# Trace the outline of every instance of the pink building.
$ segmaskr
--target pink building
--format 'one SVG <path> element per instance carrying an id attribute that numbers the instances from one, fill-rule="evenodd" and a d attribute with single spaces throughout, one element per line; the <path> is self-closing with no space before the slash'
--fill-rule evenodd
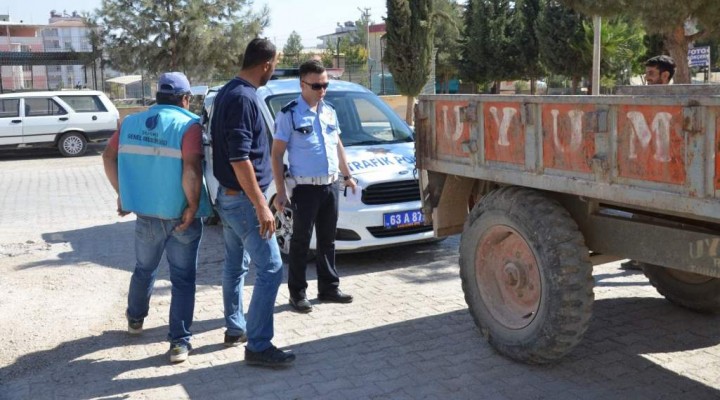
<path id="1" fill-rule="evenodd" d="M 44 52 L 43 40 L 41 32 L 45 25 L 38 25 L 4 21 L 0 21 L 0 52 Z M 0 74 L 2 81 L 2 91 L 9 91 L 35 89 L 47 89 L 48 87 L 46 66 L 10 66 L 6 65 L 0 67 Z"/>

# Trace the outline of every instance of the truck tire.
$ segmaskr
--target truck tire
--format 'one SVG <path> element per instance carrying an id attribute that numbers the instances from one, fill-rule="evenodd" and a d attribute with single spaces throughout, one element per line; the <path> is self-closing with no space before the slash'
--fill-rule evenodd
<path id="1" fill-rule="evenodd" d="M 87 142 L 85 138 L 82 134 L 75 132 L 68 132 L 63 135 L 59 140 L 57 146 L 62 156 L 69 157 L 75 157 L 82 156 L 86 152 L 87 148 Z"/>
<path id="2" fill-rule="evenodd" d="M 661 295 L 663 295 L 668 301 L 691 310 L 704 313 L 720 313 L 720 279 L 704 275 L 697 274 L 645 263 L 640 263 L 644 274 Z"/>
<path id="3" fill-rule="evenodd" d="M 460 243 L 460 272 L 465 298 L 475 322 L 482 334 L 499 353 L 516 360 L 533 364 L 550 363 L 563 357 L 580 341 L 589 324 L 594 297 L 593 290 L 592 266 L 582 234 L 568 212 L 556 201 L 535 190 L 517 187 L 502 187 L 484 196 L 474 208 L 465 224 Z"/>

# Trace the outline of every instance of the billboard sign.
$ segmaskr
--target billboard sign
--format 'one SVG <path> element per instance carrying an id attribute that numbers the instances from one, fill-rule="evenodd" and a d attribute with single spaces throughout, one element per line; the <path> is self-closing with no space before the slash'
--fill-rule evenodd
<path id="1" fill-rule="evenodd" d="M 710 51 L 710 46 L 702 46 L 700 47 L 696 47 L 688 50 L 688 61 L 690 67 L 709 67 L 711 62 Z"/>

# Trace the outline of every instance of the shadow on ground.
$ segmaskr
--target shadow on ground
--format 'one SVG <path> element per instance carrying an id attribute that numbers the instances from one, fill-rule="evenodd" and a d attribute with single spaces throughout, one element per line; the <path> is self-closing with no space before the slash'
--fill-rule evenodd
<path id="1" fill-rule="evenodd" d="M 18 270 L 41 267 L 71 266 L 86 263 L 132 272 L 135 264 L 133 243 L 135 223 L 131 216 L 127 221 L 67 231 L 45 233 L 41 236 L 46 243 L 62 246 L 68 250 L 59 253 L 56 259 L 39 260 L 17 266 Z M 458 237 L 452 237 L 441 242 L 422 243 L 375 250 L 369 252 L 337 255 L 336 264 L 341 277 L 391 270 L 399 270 L 398 275 L 417 282 L 421 275 L 423 282 L 430 283 L 458 277 L 455 269 L 448 270 L 447 265 L 456 265 Z M 199 254 L 198 284 L 220 285 L 222 265 L 224 260 L 224 247 L 222 233 L 222 226 L 205 226 Z M 166 261 L 163 257 L 157 279 L 168 279 L 168 270 Z M 316 280 L 315 261 L 309 261 L 307 271 L 308 280 Z M 254 285 L 254 270 L 251 266 L 245 285 Z M 413 269 L 400 271 L 399 269 L 414 265 L 415 270 L 424 269 L 423 274 L 413 274 Z"/>
<path id="2" fill-rule="evenodd" d="M 624 398 L 681 399 L 714 399 L 720 397 L 720 391 L 657 365 L 647 355 L 702 349 L 720 344 L 720 317 L 693 314 L 657 298 L 603 299 L 596 302 L 594 318 L 584 339 L 575 350 L 558 364 L 549 366 L 529 366 L 513 362 L 495 353 L 478 334 L 466 310 L 456 311 L 292 345 L 299 358 L 291 369 L 277 371 L 248 367 L 241 360 L 241 354 L 214 344 L 197 348 L 195 357 L 226 351 L 231 362 L 195 369 L 190 361 L 178 367 L 167 367 L 166 354 L 152 354 L 133 360 L 92 359 L 92 354 L 100 350 L 161 341 L 165 328 L 152 329 L 136 340 L 116 331 L 63 344 L 55 349 L 28 354 L 0 370 L 0 382 L 12 398 L 37 397 L 80 398 L 117 398 L 127 393 L 146 394 L 155 389 L 177 386 L 190 398 L 357 398 L 361 397 L 384 398 L 523 399 L 601 399 Z M 31 385 L 13 384 L 17 380 L 46 375 L 53 377 L 46 390 L 33 390 Z M 139 369 L 153 371 L 158 368 L 172 368 L 155 377 L 137 377 Z M 206 328 L 219 325 L 221 321 L 202 321 Z M 45 365 L 40 371 L 28 370 L 32 365 Z"/>
<path id="3" fill-rule="evenodd" d="M 4 161 L 21 160 L 35 160 L 44 159 L 63 158 L 56 147 L 34 147 L 36 148 L 14 149 L 0 149 L 0 162 Z M 86 153 L 82 156 L 90 156 L 102 154 L 103 150 L 105 149 L 106 143 L 89 143 Z"/>

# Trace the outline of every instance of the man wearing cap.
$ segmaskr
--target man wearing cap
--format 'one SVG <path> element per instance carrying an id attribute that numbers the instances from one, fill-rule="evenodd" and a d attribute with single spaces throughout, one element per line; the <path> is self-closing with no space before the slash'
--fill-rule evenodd
<path id="1" fill-rule="evenodd" d="M 208 197 L 202 182 L 201 162 L 203 155 L 201 129 L 198 116 L 188 111 L 191 94 L 188 79 L 181 72 L 168 72 L 159 77 L 156 104 L 146 111 L 127 116 L 110 140 L 103 154 L 104 168 L 109 181 L 118 194 L 117 211 L 119 216 L 136 213 L 135 240 L 136 265 L 130 283 L 126 313 L 129 334 L 142 333 L 144 318 L 148 315 L 150 299 L 159 262 L 164 251 L 168 262 L 172 287 L 169 320 L 170 362 L 181 362 L 186 360 L 191 349 L 190 341 L 195 299 L 195 284 L 198 249 L 202 234 L 201 217 L 211 215 Z"/>

